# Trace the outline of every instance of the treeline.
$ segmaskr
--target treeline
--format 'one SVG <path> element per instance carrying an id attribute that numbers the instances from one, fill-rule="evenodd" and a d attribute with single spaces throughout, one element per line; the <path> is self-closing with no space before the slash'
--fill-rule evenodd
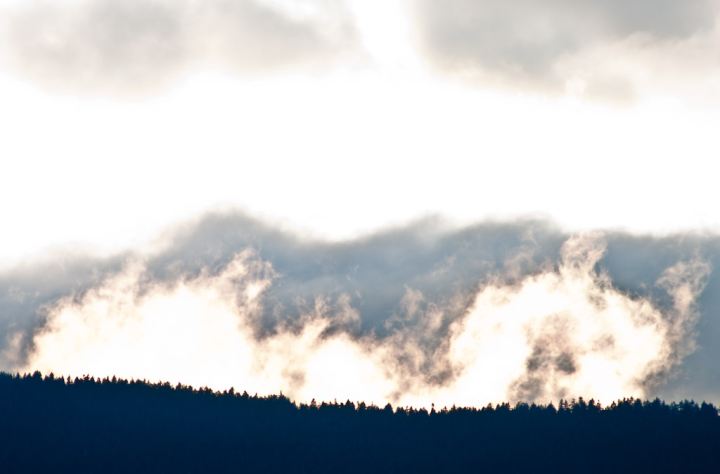
<path id="1" fill-rule="evenodd" d="M 133 380 L 84 378 L 67 379 L 36 373 L 22 376 L 0 373 L 0 472 L 123 472 L 168 472 L 191 473 L 219 472 L 348 473 L 393 472 L 584 473 L 657 472 L 687 473 L 720 472 L 720 418 L 714 405 L 689 401 L 667 404 L 659 400 L 624 399 L 607 406 L 580 398 L 554 405 L 503 404 L 481 408 L 420 409 L 369 405 L 361 402 L 294 404 L 284 396 L 258 397 L 243 393 Z"/>

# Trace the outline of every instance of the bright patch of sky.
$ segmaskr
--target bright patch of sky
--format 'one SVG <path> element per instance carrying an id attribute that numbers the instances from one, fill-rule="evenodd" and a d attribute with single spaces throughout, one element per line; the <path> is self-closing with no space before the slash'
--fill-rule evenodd
<path id="1" fill-rule="evenodd" d="M 641 232 L 662 232 L 683 229 L 719 229 L 720 217 L 716 210 L 714 165 L 720 151 L 716 135 L 720 114 L 716 107 L 685 103 L 672 97 L 655 95 L 621 107 L 583 100 L 579 86 L 563 97 L 492 91 L 437 76 L 424 67 L 412 42 L 412 35 L 401 2 L 353 2 L 351 6 L 368 60 L 343 62 L 325 72 L 246 77 L 231 76 L 211 69 L 196 71 L 162 92 L 139 100 L 54 94 L 0 70 L 0 155 L 3 167 L 0 176 L 0 263 L 11 263 L 53 246 L 75 244 L 103 253 L 139 245 L 155 238 L 164 228 L 209 210 L 239 208 L 315 235 L 337 240 L 436 212 L 459 224 L 486 219 L 537 215 L 550 217 L 569 230 L 616 227 Z"/>

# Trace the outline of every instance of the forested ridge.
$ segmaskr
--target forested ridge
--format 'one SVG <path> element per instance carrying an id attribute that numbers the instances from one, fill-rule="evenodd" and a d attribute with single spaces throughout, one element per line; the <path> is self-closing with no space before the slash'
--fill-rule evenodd
<path id="1" fill-rule="evenodd" d="M 259 397 L 233 391 L 215 392 L 209 389 L 134 380 L 82 378 L 68 379 L 37 373 L 20 376 L 0 372 L 0 472 L 447 472 L 531 472 L 535 473 L 630 472 L 720 472 L 720 419 L 714 405 L 689 401 L 667 404 L 659 400 L 623 399 L 606 406 L 580 398 L 545 406 L 506 403 L 479 409 L 454 407 L 431 410 L 371 405 L 354 401 L 296 405 L 282 395 Z"/>

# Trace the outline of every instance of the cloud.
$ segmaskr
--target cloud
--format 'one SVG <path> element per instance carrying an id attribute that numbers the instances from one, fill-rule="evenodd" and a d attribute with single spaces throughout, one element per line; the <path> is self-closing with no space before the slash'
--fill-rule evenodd
<path id="1" fill-rule="evenodd" d="M 535 2 L 531 0 L 496 1 L 451 0 L 447 2 L 435 2 L 431 0 L 411 0 L 410 4 L 416 22 L 419 41 L 423 50 L 433 65 L 440 71 L 486 85 L 535 92 L 558 94 L 568 91 L 608 100 L 622 101 L 631 99 L 645 88 L 687 88 L 688 76 L 691 82 L 711 74 L 717 77 L 712 45 L 717 43 L 717 19 L 720 7 L 716 0 L 664 1 L 638 0 L 631 1 L 561 0 Z M 717 90 L 709 80 L 706 86 L 717 96 Z"/>
<path id="2" fill-rule="evenodd" d="M 207 215 L 196 223 L 167 233 L 165 249 L 153 255 L 125 254 L 105 261 L 70 257 L 63 262 L 28 263 L 0 276 L 0 334 L 3 339 L 1 368 L 7 370 L 40 370 L 66 374 L 120 375 L 269 393 L 281 391 L 298 400 L 345 398 L 418 405 L 459 403 L 477 405 L 506 400 L 546 401 L 565 396 L 586 396 L 608 401 L 617 397 L 679 393 L 672 380 L 681 380 L 684 391 L 717 397 L 720 387 L 711 381 L 718 350 L 710 332 L 699 327 L 720 327 L 712 297 L 720 281 L 710 272 L 720 255 L 720 239 L 710 236 L 639 237 L 621 233 L 567 235 L 544 221 L 485 223 L 455 230 L 432 218 L 339 243 L 301 237 L 240 214 Z"/>
<path id="3" fill-rule="evenodd" d="M 8 68 L 47 86 L 75 92 L 135 92 L 159 87 L 190 69 L 209 65 L 244 74 L 264 73 L 322 66 L 353 48 L 355 35 L 347 12 L 341 3 L 321 0 L 301 0 L 294 2 L 275 0 L 70 0 L 61 2 L 38 0 L 4 8 L 0 22 L 0 61 Z"/>
<path id="4" fill-rule="evenodd" d="M 711 270 L 705 262 L 680 262 L 665 271 L 657 284 L 666 290 L 673 302 L 672 308 L 661 309 L 646 298 L 633 299 L 614 288 L 607 273 L 594 271 L 607 247 L 600 233 L 572 236 L 563 245 L 558 269 L 524 279 L 518 289 L 496 284 L 489 285 L 480 292 L 468 317 L 455 329 L 451 357 L 464 359 L 468 367 L 460 383 L 485 393 L 487 398 L 497 398 L 501 394 L 490 395 L 493 391 L 504 387 L 507 399 L 540 402 L 586 393 L 606 401 L 625 395 L 646 396 L 656 381 L 667 379 L 667 372 L 676 366 L 692 347 L 692 338 L 687 337 L 696 317 L 695 303 Z"/>

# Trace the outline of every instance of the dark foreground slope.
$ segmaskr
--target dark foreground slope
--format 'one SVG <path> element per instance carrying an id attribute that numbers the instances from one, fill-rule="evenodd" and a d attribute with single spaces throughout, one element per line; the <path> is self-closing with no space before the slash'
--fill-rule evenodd
<path id="1" fill-rule="evenodd" d="M 668 405 L 658 401 L 625 400 L 603 408 L 591 401 L 562 402 L 559 408 L 507 404 L 479 409 L 424 410 L 381 408 L 353 402 L 296 406 L 283 396 L 258 397 L 164 384 L 151 384 L 140 381 L 78 379 L 67 381 L 37 373 L 20 377 L 0 373 L 0 472 L 284 472 L 489 472 L 575 473 L 596 472 L 683 472 L 687 473 L 720 472 L 720 419 L 713 405 L 686 402 Z"/>

